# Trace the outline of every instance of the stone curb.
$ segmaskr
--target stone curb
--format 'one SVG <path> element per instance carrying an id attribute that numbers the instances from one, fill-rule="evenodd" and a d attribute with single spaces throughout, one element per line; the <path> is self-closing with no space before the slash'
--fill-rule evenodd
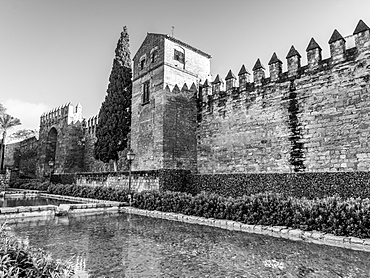
<path id="1" fill-rule="evenodd" d="M 131 207 L 120 207 L 119 212 L 131 213 L 156 218 L 171 220 L 193 224 L 204 225 L 219 228 L 250 233 L 260 234 L 292 240 L 298 241 L 302 241 L 319 244 L 327 245 L 361 251 L 370 252 L 370 239 L 362 239 L 354 237 L 334 236 L 336 235 L 315 231 L 304 231 L 283 226 L 273 226 L 251 225 L 229 220 L 215 219 L 165 212 L 144 210 Z"/>
<path id="2" fill-rule="evenodd" d="M 118 213 L 120 205 L 123 205 L 123 203 L 112 201 L 101 200 L 88 198 L 84 198 L 51 194 L 43 193 L 38 194 L 38 196 L 45 197 L 51 197 L 56 199 L 80 202 L 76 204 L 62 204 L 58 206 L 53 205 L 33 206 L 28 206 L 10 207 L 0 208 L 0 220 L 1 222 L 5 220 L 8 221 L 21 218 L 30 218 L 31 220 L 35 217 L 49 216 L 78 215 L 80 214 L 83 215 L 102 214 L 107 213 Z M 34 191 L 31 196 L 36 196 Z M 28 195 L 29 191 L 24 193 Z"/>

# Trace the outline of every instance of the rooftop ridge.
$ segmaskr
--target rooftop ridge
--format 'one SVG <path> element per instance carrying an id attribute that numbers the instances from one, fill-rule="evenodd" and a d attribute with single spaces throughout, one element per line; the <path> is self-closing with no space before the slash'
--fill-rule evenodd
<path id="1" fill-rule="evenodd" d="M 330 44 L 334 42 L 340 40 L 344 40 L 345 42 L 345 40 L 341 34 L 340 34 L 337 30 L 336 28 L 333 32 L 333 33 L 328 43 Z"/>
<path id="2" fill-rule="evenodd" d="M 232 72 L 230 69 L 226 77 L 225 76 L 225 80 L 232 79 L 236 79 L 236 77 Z"/>
<path id="3" fill-rule="evenodd" d="M 276 54 L 276 52 L 274 52 L 269 62 L 268 61 L 268 65 L 270 65 L 276 63 L 281 63 L 282 65 L 282 61 L 279 59 L 278 58 Z"/>
<path id="4" fill-rule="evenodd" d="M 292 45 L 286 57 L 286 59 L 290 58 L 294 56 L 299 56 L 297 57 L 301 58 L 301 56 L 298 51 L 297 51 L 293 45 Z"/>
<path id="5" fill-rule="evenodd" d="M 370 30 L 370 28 L 364 23 L 362 19 L 360 19 L 356 27 L 354 33 L 353 31 L 353 35 L 363 32 L 367 30 Z"/>
<path id="6" fill-rule="evenodd" d="M 246 69 L 244 64 L 243 64 L 238 74 L 238 76 L 245 74 L 249 74 L 249 73 Z"/>
<path id="7" fill-rule="evenodd" d="M 265 69 L 263 65 L 261 63 L 260 59 L 258 58 L 252 70 L 254 71 L 261 68 L 264 69 Z"/>
<path id="8" fill-rule="evenodd" d="M 218 73 L 215 79 L 212 83 L 213 84 L 221 83 L 221 79 L 220 78 Z"/>
<path id="9" fill-rule="evenodd" d="M 161 36 L 166 38 L 187 48 L 192 50 L 197 53 L 202 55 L 208 58 L 209 58 L 213 57 L 209 54 L 190 45 L 180 40 L 170 36 L 166 34 L 154 33 L 149 33 L 148 31 L 147 35 Z"/>
<path id="10" fill-rule="evenodd" d="M 319 48 L 317 49 L 322 50 L 320 46 L 318 44 L 313 37 L 312 37 L 310 41 L 308 47 L 307 45 L 306 51 L 309 51 L 315 49 Z"/>

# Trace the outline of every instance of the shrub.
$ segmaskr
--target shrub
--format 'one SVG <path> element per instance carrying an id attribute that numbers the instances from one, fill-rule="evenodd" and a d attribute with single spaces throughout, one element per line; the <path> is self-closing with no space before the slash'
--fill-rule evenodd
<path id="1" fill-rule="evenodd" d="M 134 199 L 133 206 L 141 209 L 156 210 L 167 212 L 173 212 L 210 218 L 233 220 L 252 225 L 261 225 L 284 226 L 306 230 L 316 230 L 343 236 L 353 236 L 361 238 L 370 238 L 370 199 L 353 198 L 345 200 L 337 196 L 311 200 L 304 198 L 300 198 L 288 197 L 282 194 L 274 193 L 266 193 L 258 194 L 236 198 L 227 198 L 215 194 L 203 193 L 193 196 L 186 193 L 148 191 L 134 194 Z"/>
<path id="2" fill-rule="evenodd" d="M 167 191 L 145 191 L 138 193 L 134 193 L 132 206 L 142 209 L 186 214 L 209 218 L 226 219 L 254 225 L 265 225 L 284 226 L 306 230 L 315 230 L 343 236 L 352 236 L 366 238 L 370 237 L 370 199 L 353 198 L 345 199 L 338 196 L 312 199 L 293 197 L 278 193 L 269 192 L 233 198 L 221 196 L 216 194 L 203 192 L 194 196 L 188 193 Z M 52 184 L 47 187 L 48 193 L 79 197 L 100 199 L 123 202 L 128 202 L 128 191 L 120 188 L 83 186 L 73 185 Z M 27 184 L 23 187 L 38 187 L 33 184 Z M 46 186 L 46 184 L 37 186 L 39 187 Z"/>
<path id="3" fill-rule="evenodd" d="M 37 180 L 25 180 L 27 181 L 18 180 L 11 186 L 14 188 L 24 189 L 33 190 L 47 191 L 48 185 L 49 187 L 49 182 L 41 182 Z"/>
<path id="4" fill-rule="evenodd" d="M 64 262 L 53 260 L 49 254 L 42 250 L 32 248 L 26 245 L 19 239 L 8 234 L 5 230 L 4 225 L 0 229 L 0 277 L 29 277 L 40 278 L 55 277 L 53 278 L 62 277 L 73 277 L 74 273 L 72 265 Z"/>

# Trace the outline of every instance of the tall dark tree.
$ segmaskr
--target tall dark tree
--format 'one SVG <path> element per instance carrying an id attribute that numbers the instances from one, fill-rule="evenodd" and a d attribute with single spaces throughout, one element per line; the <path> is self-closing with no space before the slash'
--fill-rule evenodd
<path id="1" fill-rule="evenodd" d="M 106 96 L 99 112 L 99 118 L 96 133 L 97 140 L 94 146 L 94 154 L 95 158 L 106 163 L 113 159 L 114 163 L 114 169 L 117 169 L 116 165 L 119 158 L 118 152 L 124 150 L 128 145 L 131 120 L 131 107 L 132 85 L 132 74 L 130 53 L 129 46 L 129 35 L 126 25 L 122 31 L 116 47 L 115 53 Z"/>

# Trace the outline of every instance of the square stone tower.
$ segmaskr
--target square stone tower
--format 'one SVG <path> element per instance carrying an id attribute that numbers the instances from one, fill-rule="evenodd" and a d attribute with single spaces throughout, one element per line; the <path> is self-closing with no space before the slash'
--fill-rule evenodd
<path id="1" fill-rule="evenodd" d="M 187 44 L 167 35 L 161 34 L 148 33 L 133 59 L 132 117 L 131 122 L 131 146 L 136 155 L 133 165 L 133 170 L 183 169 L 196 171 L 196 136 L 197 118 L 196 100 L 199 83 L 205 81 L 210 75 L 210 60 L 211 56 Z"/>

